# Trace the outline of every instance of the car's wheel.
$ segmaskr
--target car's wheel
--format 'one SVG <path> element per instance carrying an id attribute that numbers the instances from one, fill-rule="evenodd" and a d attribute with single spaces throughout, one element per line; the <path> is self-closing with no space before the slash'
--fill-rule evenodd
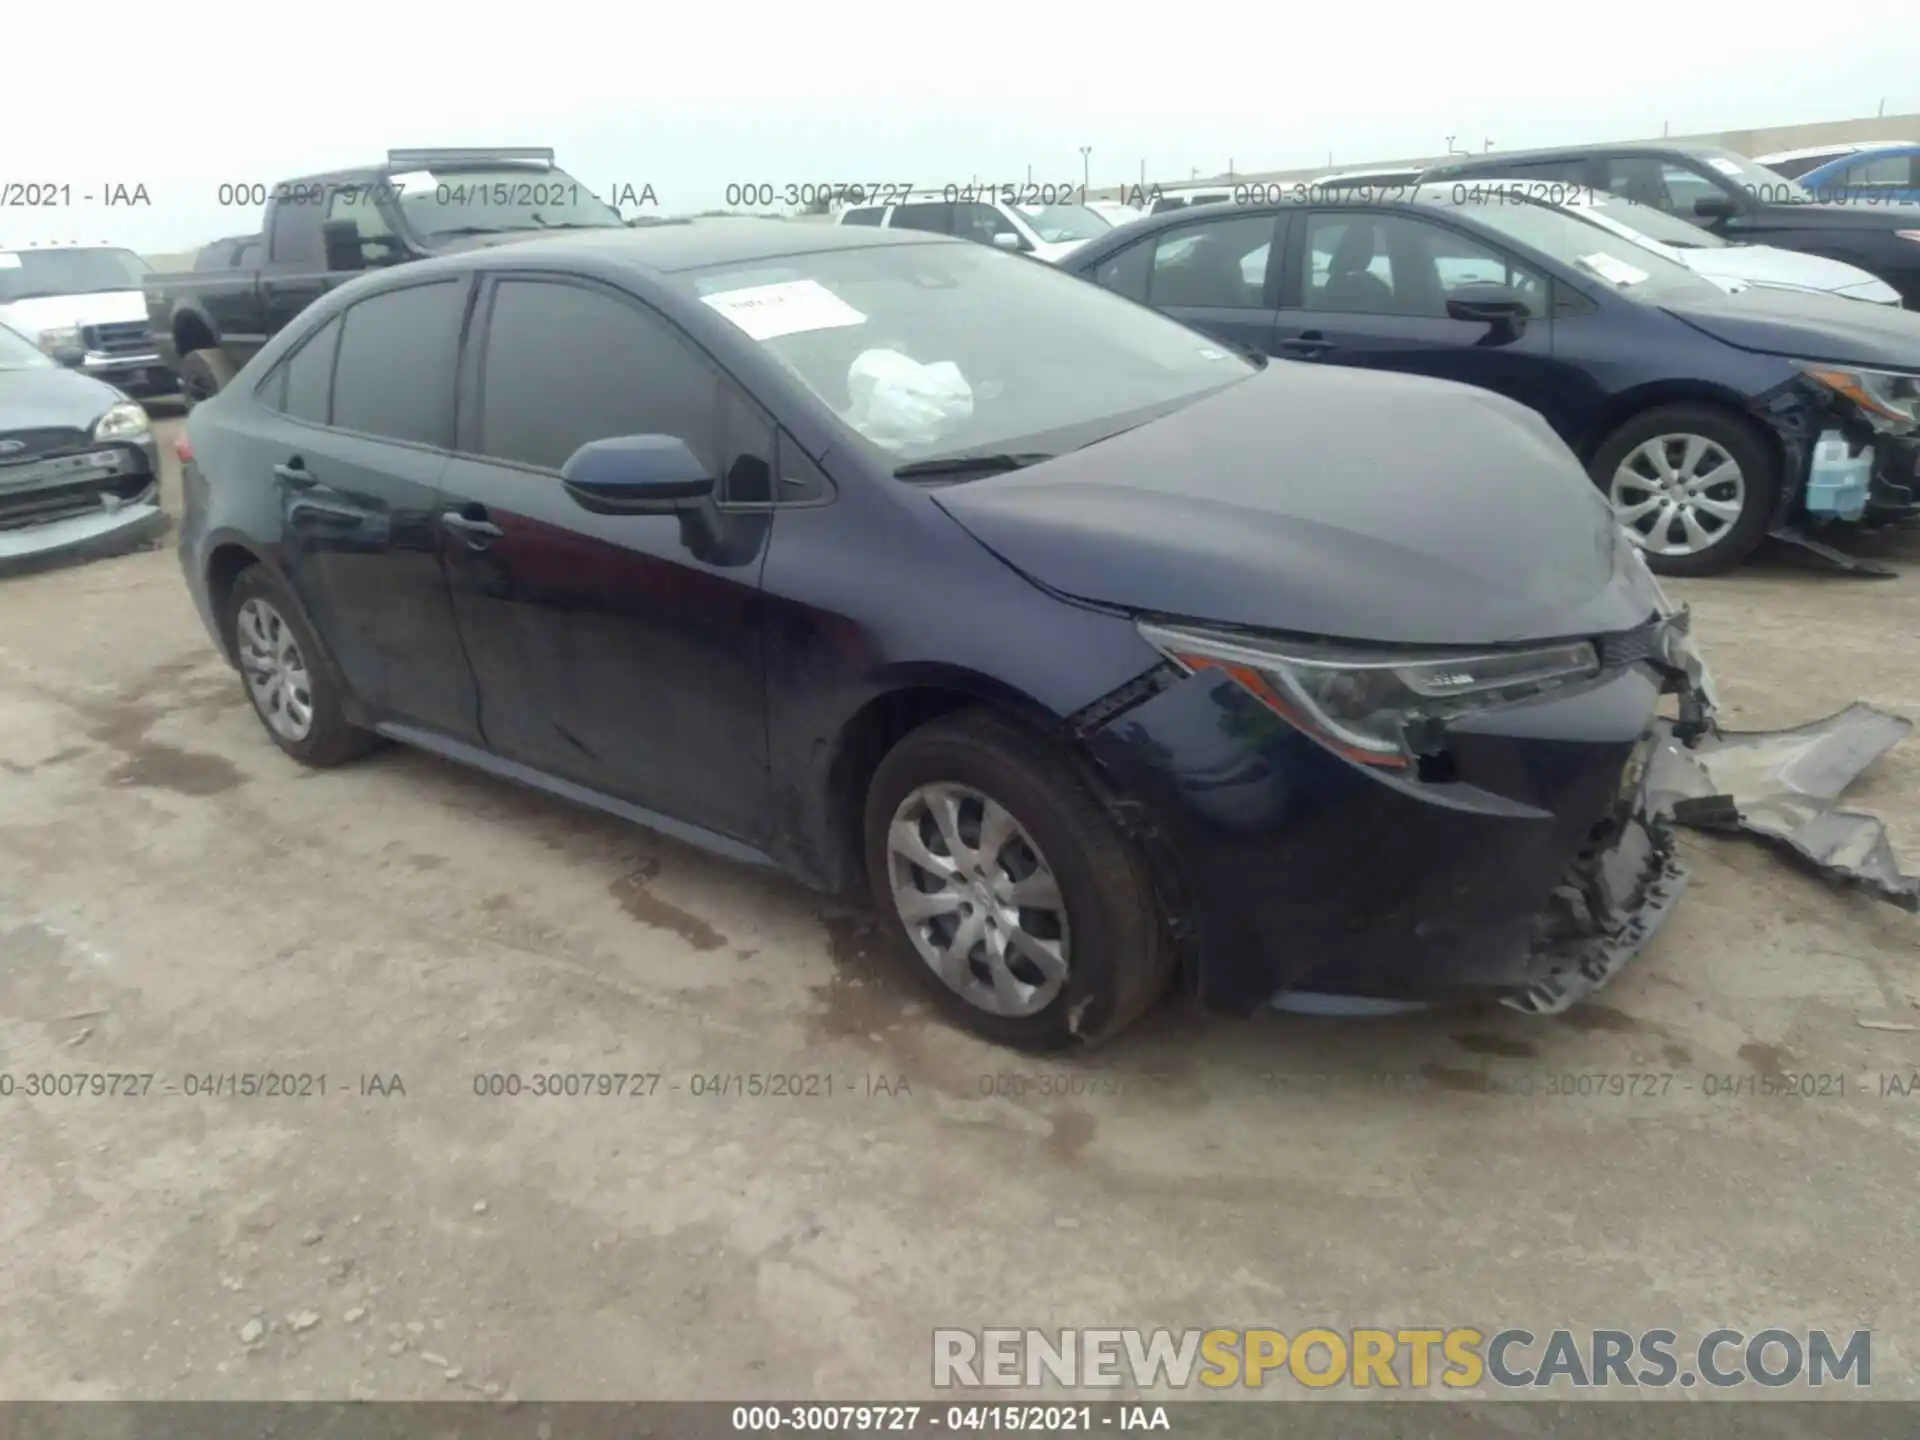
<path id="1" fill-rule="evenodd" d="M 1624 528 L 1656 572 L 1684 576 L 1706 575 L 1731 569 L 1747 557 L 1763 539 L 1778 490 L 1779 462 L 1760 438 L 1741 418 L 1708 406 L 1684 404 L 1658 407 L 1633 417 L 1608 437 L 1595 454 L 1590 473 L 1612 504 Z"/>
<path id="2" fill-rule="evenodd" d="M 336 765 L 368 752 L 378 741 L 374 734 L 348 723 L 342 712 L 343 687 L 336 669 L 291 596 L 269 572 L 257 565 L 241 573 L 231 589 L 226 620 L 249 700 L 273 742 L 294 759 L 316 768 Z"/>
<path id="3" fill-rule="evenodd" d="M 182 356 L 177 370 L 183 407 L 189 411 L 201 402 L 214 396 L 229 383 L 237 373 L 237 369 L 223 351 L 216 349 L 199 349 Z"/>
<path id="4" fill-rule="evenodd" d="M 865 809 L 865 853 L 873 894 L 909 967 L 949 1017 L 987 1039 L 1025 1049 L 1052 1050 L 1104 1040 L 1146 1011 L 1165 989 L 1173 968 L 1173 950 L 1142 862 L 1062 756 L 1046 742 L 986 711 L 972 710 L 938 720 L 906 736 L 882 759 L 869 788 Z"/>

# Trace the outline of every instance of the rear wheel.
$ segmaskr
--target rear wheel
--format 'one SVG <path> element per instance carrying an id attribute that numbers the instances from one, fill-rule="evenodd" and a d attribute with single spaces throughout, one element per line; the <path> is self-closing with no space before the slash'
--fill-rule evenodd
<path id="1" fill-rule="evenodd" d="M 314 767 L 330 767 L 361 756 L 377 744 L 377 736 L 347 722 L 341 709 L 345 689 L 336 669 L 286 588 L 261 566 L 255 566 L 237 576 L 228 599 L 227 624 L 249 700 L 273 742 L 294 759 Z"/>
<path id="2" fill-rule="evenodd" d="M 1102 807 L 1050 744 L 986 711 L 967 711 L 914 730 L 883 758 L 870 786 L 865 812 L 865 854 L 874 897 L 910 970 L 951 1020 L 988 1039 L 1025 1049 L 1053 1050 L 1099 1042 L 1123 1028 L 1161 996 L 1172 973 L 1172 951 L 1147 874 Z"/>
<path id="3" fill-rule="evenodd" d="M 189 411 L 224 388 L 237 373 L 237 369 L 222 350 L 216 349 L 199 349 L 184 355 L 179 362 L 178 375 L 183 406 Z"/>
<path id="4" fill-rule="evenodd" d="M 1611 503 L 1623 527 L 1656 572 L 1682 576 L 1710 575 L 1734 568 L 1754 550 L 1764 536 L 1778 489 L 1779 462 L 1752 429 L 1739 418 L 1706 405 L 1661 406 L 1633 417 L 1608 437 L 1596 454 L 1590 472 Z"/>

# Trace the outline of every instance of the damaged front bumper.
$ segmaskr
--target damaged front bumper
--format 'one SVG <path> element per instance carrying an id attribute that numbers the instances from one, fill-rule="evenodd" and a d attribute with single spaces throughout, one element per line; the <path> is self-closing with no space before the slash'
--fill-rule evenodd
<path id="1" fill-rule="evenodd" d="M 132 445 L 98 446 L 77 454 L 60 455 L 0 467 L 0 575 L 22 573 L 52 565 L 122 553 L 142 547 L 165 532 L 169 520 L 159 502 L 158 465 L 151 441 Z"/>
<path id="2" fill-rule="evenodd" d="M 1231 678 L 1206 671 L 1144 683 L 1092 717 L 1082 739 L 1119 796 L 1116 815 L 1147 859 L 1197 997 L 1208 1008 L 1243 1014 L 1264 1006 L 1323 1014 L 1380 1014 L 1446 999 L 1491 998 L 1536 1015 L 1562 1012 L 1619 975 L 1675 912 L 1689 880 L 1675 838 L 1676 825 L 1737 826 L 1779 838 L 1813 864 L 1907 904 L 1913 883 L 1899 876 L 1877 821 L 1829 807 L 1851 778 L 1907 731 L 1905 722 L 1864 707 L 1777 737 L 1723 734 L 1712 678 L 1690 641 L 1690 616 L 1661 601 L 1662 613 L 1631 633 L 1606 637 L 1607 669 L 1590 687 L 1469 718 L 1449 726 L 1443 775 L 1385 776 L 1339 758 L 1263 707 Z"/>

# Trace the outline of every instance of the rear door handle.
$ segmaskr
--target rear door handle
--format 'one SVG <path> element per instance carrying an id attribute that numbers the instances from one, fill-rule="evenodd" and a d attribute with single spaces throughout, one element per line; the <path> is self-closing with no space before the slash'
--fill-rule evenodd
<path id="1" fill-rule="evenodd" d="M 441 516 L 442 524 L 446 529 L 463 537 L 470 548 L 477 550 L 485 549 L 492 540 L 499 538 L 504 534 L 502 529 L 485 518 L 485 512 L 477 507 L 472 507 L 471 511 L 446 511 Z"/>
<path id="2" fill-rule="evenodd" d="M 1279 347 L 1291 354 L 1302 356 L 1316 356 L 1334 348 L 1334 342 L 1328 340 L 1316 332 L 1306 332 L 1300 336 L 1278 341 Z"/>
<path id="3" fill-rule="evenodd" d="M 296 456 L 288 462 L 274 465 L 273 472 L 275 476 L 300 489 L 309 489 L 318 483 L 317 478 L 305 468 L 303 462 Z"/>

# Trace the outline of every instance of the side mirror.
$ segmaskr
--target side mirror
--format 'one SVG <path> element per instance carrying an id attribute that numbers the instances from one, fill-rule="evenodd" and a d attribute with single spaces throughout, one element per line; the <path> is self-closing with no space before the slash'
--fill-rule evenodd
<path id="1" fill-rule="evenodd" d="M 715 488 L 715 478 L 679 437 L 654 434 L 610 438 L 585 443 L 568 460 L 561 471 L 564 485 L 577 502 L 598 513 L 655 513 L 680 509 L 711 496 Z"/>
<path id="2" fill-rule="evenodd" d="M 1736 214 L 1738 208 L 1730 197 L 1723 194 L 1701 196 L 1694 203 L 1692 212 L 1695 216 L 1711 220 L 1729 218 Z"/>
<path id="3" fill-rule="evenodd" d="M 1532 313 L 1527 304 L 1513 289 L 1505 284 L 1475 282 L 1459 286 L 1449 296 L 1446 303 L 1446 312 L 1450 318 L 1466 322 L 1487 324 L 1500 332 L 1516 334 Z"/>
<path id="4" fill-rule="evenodd" d="M 326 266 L 331 270 L 355 270 L 367 268 L 358 223 L 350 220 L 326 220 L 321 227 Z"/>
<path id="5" fill-rule="evenodd" d="M 995 247 L 1010 250 L 1018 250 L 1022 248 L 1021 238 L 1014 232 L 1010 231 L 1001 231 L 995 233 L 992 238 L 992 243 Z"/>

